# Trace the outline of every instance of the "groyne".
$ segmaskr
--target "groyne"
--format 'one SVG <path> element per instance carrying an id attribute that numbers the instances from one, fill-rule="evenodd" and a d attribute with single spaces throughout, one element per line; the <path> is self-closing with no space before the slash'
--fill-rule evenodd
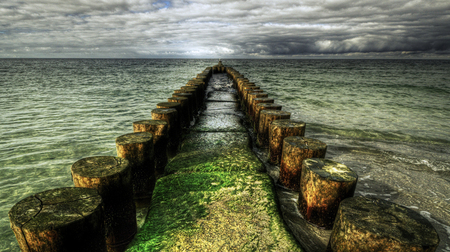
<path id="1" fill-rule="evenodd" d="M 357 174 L 344 165 L 325 159 L 326 143 L 304 137 L 306 123 L 290 119 L 290 114 L 268 97 L 261 88 L 230 67 L 226 67 L 220 64 L 207 68 L 152 110 L 151 118 L 132 123 L 134 132 L 118 137 L 116 143 L 119 157 L 84 158 L 71 166 L 76 187 L 93 188 L 87 193 L 74 193 L 69 190 L 53 190 L 43 195 L 51 194 L 56 199 L 71 197 L 72 201 L 81 203 L 70 207 L 66 214 L 76 218 L 61 217 L 62 210 L 47 207 L 41 193 L 20 202 L 11 210 L 10 215 L 16 236 L 22 249 L 55 251 L 72 249 L 71 245 L 89 237 L 80 237 L 76 228 L 65 228 L 74 222 L 84 222 L 87 216 L 92 216 L 88 222 L 99 227 L 88 248 L 76 247 L 78 251 L 106 245 L 108 251 L 150 251 L 171 250 L 220 251 L 229 250 L 238 251 L 259 250 L 282 251 L 343 251 L 376 247 L 389 252 L 393 247 L 400 251 L 434 251 L 439 241 L 436 232 L 426 220 L 411 211 L 387 202 L 352 196 L 357 180 Z M 89 209 L 83 208 L 85 199 L 96 199 Z M 102 200 L 103 214 L 98 214 L 99 194 Z M 127 203 L 123 206 L 114 206 L 133 198 L 137 204 Z M 354 233 L 348 234 L 349 227 L 358 227 Z M 97 237 L 107 235 L 106 243 Z M 44 214 L 41 225 L 35 223 Z M 345 203 L 343 208 L 338 208 L 341 202 Z M 348 216 L 361 216 L 357 220 Z M 396 221 L 392 229 L 392 218 Z M 425 230 L 428 235 L 419 234 Z M 49 226 L 46 222 L 55 223 Z"/>

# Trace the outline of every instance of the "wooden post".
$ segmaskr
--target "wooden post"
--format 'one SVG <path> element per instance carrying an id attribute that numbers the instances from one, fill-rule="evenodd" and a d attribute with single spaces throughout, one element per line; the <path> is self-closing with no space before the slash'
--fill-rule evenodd
<path id="1" fill-rule="evenodd" d="M 135 133 L 126 134 L 116 138 L 116 144 L 117 156 L 126 159 L 130 162 L 134 198 L 137 199 L 150 198 L 152 194 L 155 184 L 155 174 L 154 151 L 153 137 L 152 133 L 146 132 L 137 132 Z"/>
<path id="2" fill-rule="evenodd" d="M 306 124 L 304 122 L 287 119 L 281 119 L 273 121 L 270 125 L 269 130 L 269 163 L 279 165 L 281 160 L 282 149 L 283 143 L 284 138 L 290 136 L 304 136 Z"/>
<path id="3" fill-rule="evenodd" d="M 268 96 L 268 94 L 263 92 L 262 90 L 253 90 L 252 92 L 248 94 L 248 106 L 247 104 L 248 109 L 247 112 L 252 121 L 253 119 L 253 113 L 254 115 L 253 108 L 253 99 L 258 98 L 267 98 Z"/>
<path id="4" fill-rule="evenodd" d="M 188 127 L 190 124 L 191 113 L 190 111 L 188 98 L 186 97 L 170 97 L 169 99 L 168 97 L 168 102 L 179 103 L 180 105 L 179 116 L 182 128 L 183 127 Z"/>
<path id="5" fill-rule="evenodd" d="M 238 91 L 239 89 L 241 84 L 245 82 L 249 82 L 249 80 L 242 75 L 242 76 L 236 79 L 236 83 L 235 87 Z"/>
<path id="6" fill-rule="evenodd" d="M 202 105 L 203 103 L 203 97 L 205 96 L 205 91 L 202 85 L 198 83 L 193 82 L 191 83 L 186 84 L 186 87 L 191 88 L 196 88 L 198 91 L 198 97 L 201 97 L 202 99 Z"/>
<path id="7" fill-rule="evenodd" d="M 241 88 L 238 93 L 241 100 L 245 99 L 244 98 L 244 90 L 247 88 L 251 87 L 255 87 L 256 85 L 253 83 L 243 83 L 245 84 L 241 85 Z"/>
<path id="8" fill-rule="evenodd" d="M 187 84 L 185 85 L 188 86 L 197 86 L 201 87 L 201 91 L 202 89 L 203 93 L 206 88 L 206 86 L 204 82 L 203 81 L 192 79 L 194 80 L 189 80 Z"/>
<path id="9" fill-rule="evenodd" d="M 68 188 L 61 188 L 44 191 L 28 197 L 20 201 L 13 206 L 9 212 L 9 217 L 12 229 L 15 235 L 21 250 L 26 252 L 37 251 L 46 251 L 50 252 L 65 251 L 99 251 L 106 252 L 103 205 L 102 199 L 96 190 L 85 188 L 78 188 L 70 187 Z"/>
<path id="10" fill-rule="evenodd" d="M 203 92 L 203 91 L 200 86 L 182 86 L 181 89 L 184 90 L 185 93 L 193 93 L 192 89 L 193 91 L 194 89 L 196 100 L 196 111 L 198 112 L 202 106 L 204 97 L 202 96 Z"/>
<path id="11" fill-rule="evenodd" d="M 248 93 L 252 92 L 254 90 L 258 90 L 261 88 L 258 86 L 247 86 L 245 89 L 244 87 L 241 104 L 245 112 L 248 108 Z"/>
<path id="12" fill-rule="evenodd" d="M 390 251 L 403 252 L 411 251 L 420 252 L 431 252 L 436 251 L 439 243 L 439 237 L 435 229 L 428 220 L 423 217 L 418 213 L 410 209 L 382 199 L 361 197 L 351 197 L 342 201 L 340 204 L 329 242 L 327 251 L 331 252 L 346 251 L 375 251 L 386 252 Z"/>
<path id="13" fill-rule="evenodd" d="M 282 108 L 282 106 L 274 103 L 259 103 L 256 105 L 255 116 L 254 125 L 254 129 L 256 133 L 259 133 L 260 115 L 260 112 L 264 110 L 281 110 Z M 259 97 L 258 99 L 260 99 Z M 255 100 L 257 100 L 256 98 Z"/>
<path id="14" fill-rule="evenodd" d="M 272 121 L 279 119 L 290 119 L 291 114 L 292 113 L 279 110 L 275 110 L 267 109 L 269 110 L 264 110 L 260 112 L 260 117 L 258 131 L 257 139 L 260 146 L 266 146 L 270 143 L 268 141 L 269 139 L 269 128 Z"/>
<path id="15" fill-rule="evenodd" d="M 188 100 L 188 110 L 189 114 L 188 127 L 190 124 L 189 122 L 192 121 L 196 110 L 196 102 L 192 93 L 175 93 L 171 95 L 174 97 L 178 97 L 187 98 Z"/>
<path id="16" fill-rule="evenodd" d="M 272 98 L 265 97 L 262 97 L 258 98 L 254 98 L 252 101 L 251 107 L 252 109 L 252 119 L 253 125 L 255 125 L 257 121 L 256 112 L 257 105 L 260 103 L 274 103 L 274 99 Z M 259 116 L 258 119 L 259 121 Z"/>
<path id="17" fill-rule="evenodd" d="M 129 161 L 123 158 L 108 156 L 98 156 L 94 157 L 90 157 L 79 160 L 72 165 L 71 170 L 74 186 L 97 189 L 104 202 L 105 216 L 106 243 L 109 251 L 123 251 L 128 243 L 132 240 L 137 231 L 136 212 L 133 196 L 131 177 L 131 167 Z"/>
<path id="18" fill-rule="evenodd" d="M 155 159 L 155 170 L 156 174 L 155 175 L 157 178 L 164 174 L 164 169 L 168 162 L 167 151 L 167 147 L 169 138 L 168 131 L 168 123 L 164 120 L 143 120 L 139 121 L 133 122 L 133 132 L 148 132 L 153 135 L 153 139 Z"/>
<path id="19" fill-rule="evenodd" d="M 181 130 L 178 122 L 179 118 L 176 109 L 170 108 L 156 108 L 158 109 L 153 109 L 151 112 L 153 121 L 154 120 L 163 120 L 167 122 L 168 126 L 168 136 L 169 140 L 168 145 L 168 153 L 170 156 L 174 155 L 174 154 L 178 148 L 178 145 L 180 141 L 181 134 Z"/>
<path id="20" fill-rule="evenodd" d="M 306 220 L 326 229 L 331 229 L 333 225 L 340 202 L 346 198 L 353 197 L 358 178 L 357 174 L 346 166 L 337 162 L 331 160 L 318 158 L 312 158 L 303 160 L 302 171 L 300 182 L 300 190 L 298 203 L 300 212 Z"/>
<path id="21" fill-rule="evenodd" d="M 327 145 L 319 140 L 304 137 L 296 136 L 291 136 L 284 138 L 283 143 L 282 155 L 280 167 L 280 171 L 279 180 L 283 186 L 295 191 L 299 191 L 300 187 L 300 182 L 302 166 L 303 160 L 310 158 L 324 158 L 326 153 Z"/>
<path id="22" fill-rule="evenodd" d="M 199 111 L 201 106 L 201 102 L 198 96 L 198 93 L 196 88 L 190 88 L 186 86 L 187 87 L 183 89 L 179 89 L 183 92 L 180 93 L 188 93 L 192 95 L 192 97 L 194 104 L 193 116 L 196 117 Z"/>

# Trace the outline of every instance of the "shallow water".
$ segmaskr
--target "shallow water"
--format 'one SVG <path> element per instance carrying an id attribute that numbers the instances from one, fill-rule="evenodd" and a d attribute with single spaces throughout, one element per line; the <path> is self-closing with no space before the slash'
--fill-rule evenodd
<path id="1" fill-rule="evenodd" d="M 356 171 L 360 177 L 357 193 L 382 197 L 414 208 L 432 221 L 441 230 L 440 235 L 447 233 L 447 243 L 440 247 L 440 251 L 450 251 L 448 240 L 450 236 L 450 191 L 450 122 L 450 72 L 450 61 L 396 60 L 223 60 L 224 65 L 233 67 L 257 84 L 288 111 L 293 113 L 292 117 L 307 122 L 306 135 L 325 141 L 329 145 L 327 157 L 344 163 Z M 116 155 L 114 138 L 132 131 L 132 122 L 151 118 L 151 110 L 171 96 L 172 91 L 183 85 L 206 67 L 216 64 L 217 60 L 0 60 L 0 218 L 0 251 L 18 250 L 14 235 L 9 227 L 8 211 L 17 201 L 37 192 L 63 186 L 72 186 L 70 166 L 80 158 L 97 155 Z"/>

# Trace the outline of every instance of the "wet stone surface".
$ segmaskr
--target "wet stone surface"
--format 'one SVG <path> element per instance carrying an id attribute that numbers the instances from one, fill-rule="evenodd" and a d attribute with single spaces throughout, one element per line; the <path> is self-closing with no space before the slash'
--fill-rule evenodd
<path id="1" fill-rule="evenodd" d="M 217 91 L 215 92 L 209 92 L 207 97 L 207 101 L 212 101 L 233 102 L 237 102 L 237 98 L 236 94 L 228 92 L 222 91 Z"/>
<path id="2" fill-rule="evenodd" d="M 256 157 L 250 146 L 250 139 L 246 128 L 242 125 L 243 115 L 239 109 L 232 83 L 224 74 L 215 74 L 209 83 L 206 103 L 203 110 L 195 124 L 184 136 L 178 154 L 170 160 L 165 169 L 166 176 L 159 179 L 154 190 L 150 210 L 147 219 L 127 251 L 274 251 L 303 251 L 288 229 L 278 209 L 273 183 L 260 160 Z"/>
<path id="3" fill-rule="evenodd" d="M 191 131 L 218 132 L 246 132 L 246 129 L 242 125 L 240 121 L 241 120 L 238 116 L 230 114 L 219 114 L 213 113 L 215 114 L 211 114 L 200 116 L 198 121 L 195 126 L 191 128 Z"/>
<path id="4" fill-rule="evenodd" d="M 225 114 L 233 114 L 237 116 L 243 115 L 242 114 L 240 110 L 237 102 L 206 102 L 205 107 L 206 105 L 206 109 L 207 110 L 203 111 L 203 115 Z"/>

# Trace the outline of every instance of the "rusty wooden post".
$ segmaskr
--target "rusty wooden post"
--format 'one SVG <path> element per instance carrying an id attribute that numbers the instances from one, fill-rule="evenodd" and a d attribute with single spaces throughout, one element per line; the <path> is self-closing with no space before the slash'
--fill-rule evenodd
<path id="1" fill-rule="evenodd" d="M 282 106 L 278 104 L 272 103 L 259 103 L 256 105 L 255 116 L 254 125 L 254 129 L 256 133 L 259 133 L 259 125 L 261 120 L 260 119 L 260 115 L 261 111 L 266 110 L 281 110 L 282 108 Z M 259 97 L 258 99 L 260 99 Z M 256 98 L 255 100 L 257 100 Z"/>
<path id="2" fill-rule="evenodd" d="M 283 143 L 282 155 L 280 167 L 280 171 L 279 180 L 283 186 L 295 191 L 299 191 L 300 187 L 300 182 L 302 166 L 303 160 L 310 158 L 325 158 L 326 151 L 327 145 L 319 140 L 304 137 L 296 136 L 291 136 L 284 138 Z"/>
<path id="3" fill-rule="evenodd" d="M 266 109 L 268 110 L 263 110 L 260 112 L 260 116 L 257 139 L 260 146 L 266 146 L 270 143 L 268 141 L 269 139 L 269 129 L 271 122 L 276 120 L 279 119 L 290 119 L 291 114 L 292 113 L 279 110 L 274 110 Z"/>
<path id="4" fill-rule="evenodd" d="M 306 220 L 319 226 L 328 229 L 332 228 L 340 202 L 346 198 L 353 197 L 357 182 L 358 177 L 356 173 L 344 165 L 331 160 L 318 158 L 310 158 L 303 161 L 300 183 L 300 190 L 298 203 L 300 212 Z"/>
<path id="5" fill-rule="evenodd" d="M 253 109 L 253 99 L 258 98 L 267 98 L 268 96 L 268 94 L 263 92 L 263 90 L 253 90 L 252 92 L 248 94 L 247 111 L 247 113 L 252 121 L 254 120 L 253 115 L 254 114 Z"/>
<path id="6" fill-rule="evenodd" d="M 288 119 L 279 119 L 274 121 L 270 124 L 269 131 L 269 163 L 279 165 L 281 160 L 282 149 L 283 143 L 284 138 L 290 136 L 304 136 L 306 124 L 301 121 L 292 120 Z"/>

